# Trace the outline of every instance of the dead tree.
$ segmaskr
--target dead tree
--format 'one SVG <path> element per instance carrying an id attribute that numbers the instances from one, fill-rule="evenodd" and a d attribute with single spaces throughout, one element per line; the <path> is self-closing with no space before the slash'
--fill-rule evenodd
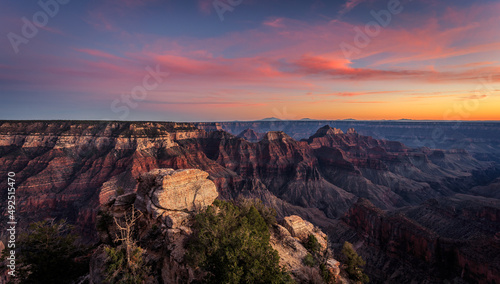
<path id="1" fill-rule="evenodd" d="M 131 255 L 133 250 L 136 246 L 133 236 L 133 231 L 137 220 L 142 217 L 142 213 L 136 210 L 134 206 L 132 206 L 132 210 L 131 214 L 125 214 L 122 225 L 115 216 L 114 221 L 116 225 L 119 230 L 119 235 L 115 233 L 115 242 L 120 242 L 120 241 L 124 244 L 126 249 L 127 265 L 131 266 Z M 138 212 L 138 214 L 135 213 Z"/>

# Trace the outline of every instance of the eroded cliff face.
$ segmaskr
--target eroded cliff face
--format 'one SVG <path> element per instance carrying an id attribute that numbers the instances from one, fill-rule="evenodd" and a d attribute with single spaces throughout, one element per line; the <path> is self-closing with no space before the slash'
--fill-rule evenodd
<path id="1" fill-rule="evenodd" d="M 108 203 L 117 190 L 123 194 L 137 192 L 136 181 L 142 174 L 158 168 L 197 169 L 205 171 L 216 186 L 219 198 L 232 199 L 240 196 L 258 198 L 276 209 L 280 218 L 290 215 L 298 215 L 324 228 L 337 224 L 336 218 L 343 216 L 360 196 L 382 209 L 391 210 L 404 206 L 417 205 L 429 199 L 453 195 L 459 192 L 466 193 L 469 188 L 478 184 L 478 176 L 483 177 L 493 165 L 477 161 L 465 151 L 413 149 L 400 143 L 374 139 L 351 130 L 344 132 L 328 127 L 323 127 L 307 140 L 298 141 L 283 132 L 269 132 L 257 142 L 251 142 L 223 131 L 206 132 L 184 123 L 116 122 L 76 122 L 46 121 L 42 122 L 3 122 L 0 126 L 0 176 L 12 171 L 16 173 L 19 227 L 24 227 L 28 223 L 49 217 L 66 218 L 77 225 L 86 239 L 97 240 L 95 226 L 98 207 Z M 418 243 L 419 248 L 414 251 L 416 258 L 429 258 L 427 250 L 419 247 L 429 246 L 431 251 L 434 244 L 430 237 L 428 242 Z M 498 218 L 489 211 L 480 212 L 467 212 L 476 218 Z M 384 248 L 391 239 L 373 237 L 373 244 Z M 388 224 L 411 224 L 411 218 L 405 221 L 389 219 Z M 369 221 L 349 224 L 368 229 Z M 374 259 L 372 273 L 377 274 L 376 267 L 383 267 Z M 118 202 L 125 204 L 130 196 L 124 195 Z M 174 223 L 183 216 L 178 216 L 168 221 Z M 5 211 L 5 203 L 0 203 L 0 210 Z M 479 193 L 487 190 L 478 188 Z M 461 255 L 467 255 L 464 249 Z"/>
<path id="2" fill-rule="evenodd" d="M 466 281 L 470 283 L 498 283 L 500 279 L 500 239 L 498 235 L 500 224 L 498 217 L 500 206 L 500 200 L 458 194 L 451 197 L 433 199 L 419 206 L 406 207 L 392 211 L 381 210 L 365 199 L 361 199 L 342 217 L 340 222 L 329 230 L 331 236 L 334 240 L 347 239 L 357 244 L 362 254 L 370 264 L 367 268 L 373 280 L 405 283 L 411 280 L 432 283 L 440 283 L 446 279 L 450 281 Z"/>
<path id="3" fill-rule="evenodd" d="M 329 219 L 341 216 L 358 197 L 367 198 L 383 209 L 418 203 L 430 198 L 449 194 L 473 184 L 472 172 L 481 170 L 490 166 L 476 161 L 466 153 L 438 152 L 424 149 L 420 150 L 410 149 L 400 143 L 379 140 L 359 135 L 354 130 L 346 134 L 327 126 L 322 128 L 307 141 L 296 141 L 283 132 L 268 132 L 259 143 L 252 143 L 222 131 L 207 132 L 194 128 L 191 124 L 173 123 L 123 122 L 5 122 L 0 125 L 0 175 L 12 171 L 16 173 L 22 221 L 26 223 L 41 218 L 63 216 L 89 230 L 95 221 L 95 211 L 99 203 L 99 196 L 110 184 L 118 181 L 124 190 L 133 190 L 135 186 L 134 180 L 142 173 L 157 168 L 197 168 L 208 172 L 223 198 L 234 198 L 241 194 L 257 197 L 267 196 L 269 200 L 277 198 L 286 202 L 277 210 L 280 215 L 297 213 L 292 207 L 319 208 Z M 35 217 L 31 212 L 38 212 Z"/>
<path id="4" fill-rule="evenodd" d="M 65 217 L 82 228 L 82 233 L 89 233 L 86 237 L 95 239 L 95 215 L 99 202 L 100 188 L 114 177 L 121 174 L 122 186 L 134 187 L 134 179 L 142 172 L 158 167 L 158 157 L 160 153 L 172 156 L 171 163 L 176 164 L 175 156 L 182 155 L 176 141 L 201 135 L 199 130 L 188 124 L 170 123 L 83 122 L 5 122 L 0 125 L 0 174 L 4 176 L 10 171 L 16 172 L 16 178 L 19 221 L 21 227 L 30 222 L 50 217 Z"/>
<path id="5" fill-rule="evenodd" d="M 450 122 L 428 121 L 372 121 L 340 120 L 330 121 L 312 120 L 310 121 L 265 121 L 196 123 L 196 126 L 207 131 L 223 130 L 236 135 L 247 129 L 252 129 L 257 132 L 262 133 L 273 131 L 284 131 L 297 140 L 306 139 L 315 134 L 316 130 L 325 125 L 341 129 L 346 133 L 350 128 L 354 128 L 361 135 L 373 137 L 380 140 L 399 141 L 410 147 L 427 147 L 435 149 L 464 149 L 473 154 L 475 158 L 486 161 L 492 161 L 500 162 L 500 122 L 468 122 L 464 121 Z"/>

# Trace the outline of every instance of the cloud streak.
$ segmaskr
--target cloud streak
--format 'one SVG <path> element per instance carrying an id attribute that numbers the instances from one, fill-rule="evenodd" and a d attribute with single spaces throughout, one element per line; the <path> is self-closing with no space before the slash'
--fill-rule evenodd
<path id="1" fill-rule="evenodd" d="M 344 3 L 338 13 L 339 15 L 340 16 L 341 16 L 347 13 L 363 2 L 367 1 L 365 0 L 347 0 L 346 3 Z"/>

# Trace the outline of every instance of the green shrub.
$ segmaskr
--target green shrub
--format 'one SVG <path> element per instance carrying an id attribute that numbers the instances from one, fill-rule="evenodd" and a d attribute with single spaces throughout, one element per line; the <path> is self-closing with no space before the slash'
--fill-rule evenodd
<path id="1" fill-rule="evenodd" d="M 131 284 L 138 283 L 142 283 L 148 277 L 149 269 L 145 264 L 143 260 L 143 250 L 137 246 L 133 246 L 130 257 L 130 262 L 127 261 L 126 247 L 123 244 L 115 248 L 113 247 L 106 247 L 105 250 L 107 258 L 106 265 L 106 276 L 105 283 Z"/>
<path id="2" fill-rule="evenodd" d="M 320 264 L 320 270 L 322 278 L 325 283 L 331 283 L 333 279 L 333 275 L 331 275 L 330 271 L 329 271 L 324 263 Z"/>
<path id="3" fill-rule="evenodd" d="M 30 224 L 27 232 L 20 235 L 17 242 L 17 276 L 11 279 L 10 283 L 70 283 L 77 279 L 88 271 L 88 265 L 87 248 L 77 244 L 77 235 L 72 233 L 73 227 L 69 225 L 63 220 L 57 222 L 51 220 L 49 221 L 42 221 Z"/>
<path id="4" fill-rule="evenodd" d="M 314 235 L 310 234 L 309 234 L 308 238 L 305 244 L 304 245 L 305 248 L 315 255 L 319 254 L 321 250 L 321 246 L 317 239 Z"/>
<path id="5" fill-rule="evenodd" d="M 343 246 L 342 251 L 344 258 L 344 262 L 346 266 L 346 271 L 350 279 L 364 283 L 368 283 L 369 279 L 367 275 L 363 272 L 362 267 L 366 264 L 364 260 L 358 255 L 351 243 L 346 241 Z"/>
<path id="6" fill-rule="evenodd" d="M 285 270 L 279 266 L 279 254 L 269 245 L 270 235 L 268 225 L 257 208 L 253 205 L 237 205 L 233 203 L 216 200 L 213 206 L 209 206 L 205 211 L 195 216 L 194 233 L 187 246 L 188 250 L 186 257 L 190 264 L 196 267 L 200 267 L 208 273 L 206 280 L 209 283 L 291 283 L 291 278 Z"/>
<path id="7" fill-rule="evenodd" d="M 252 206 L 255 207 L 262 217 L 267 225 L 270 227 L 275 224 L 276 224 L 276 210 L 273 208 L 268 207 L 263 204 L 261 200 L 255 199 L 242 199 L 237 203 L 242 210 L 244 211 L 248 211 Z"/>
<path id="8" fill-rule="evenodd" d="M 308 266 L 313 267 L 316 265 L 316 262 L 313 256 L 309 253 L 304 257 L 303 261 L 304 265 Z"/>

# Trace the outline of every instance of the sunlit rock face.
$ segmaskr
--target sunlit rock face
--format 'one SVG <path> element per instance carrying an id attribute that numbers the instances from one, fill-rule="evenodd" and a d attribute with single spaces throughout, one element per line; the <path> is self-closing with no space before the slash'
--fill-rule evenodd
<path id="1" fill-rule="evenodd" d="M 136 204 L 139 209 L 143 208 L 155 218 L 171 211 L 176 212 L 190 212 L 203 210 L 217 198 L 218 194 L 215 184 L 211 180 L 207 179 L 209 175 L 208 173 L 197 169 L 186 169 L 182 170 L 164 169 L 155 169 L 140 176 L 139 181 Z"/>

